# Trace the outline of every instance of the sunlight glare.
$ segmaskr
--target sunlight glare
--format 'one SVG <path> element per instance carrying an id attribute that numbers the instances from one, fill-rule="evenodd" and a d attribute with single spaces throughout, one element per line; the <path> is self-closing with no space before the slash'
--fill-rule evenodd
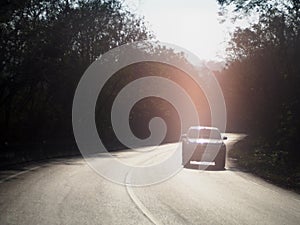
<path id="1" fill-rule="evenodd" d="M 178 45 L 196 54 L 200 59 L 207 60 L 222 60 L 225 55 L 226 41 L 229 41 L 229 33 L 226 24 L 220 24 L 219 22 L 218 11 L 219 7 L 216 1 L 208 0 L 203 0 L 199 1 L 193 0 L 175 0 L 171 1 L 167 0 L 127 0 L 131 5 L 133 10 L 145 17 L 145 20 L 149 22 L 149 28 L 154 31 L 154 33 L 159 41 L 166 42 Z"/>

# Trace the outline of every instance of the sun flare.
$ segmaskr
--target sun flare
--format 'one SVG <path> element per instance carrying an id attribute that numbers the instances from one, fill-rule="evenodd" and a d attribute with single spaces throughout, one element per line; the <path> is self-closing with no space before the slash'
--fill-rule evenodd
<path id="1" fill-rule="evenodd" d="M 215 1 L 207 0 L 200 1 L 190 0 L 182 1 L 176 0 L 171 1 L 145 0 L 141 1 L 135 0 L 127 0 L 127 1 L 131 7 L 148 21 L 150 29 L 153 30 L 156 37 L 159 41 L 166 42 L 178 45 L 196 54 L 200 59 L 207 60 L 222 60 L 225 55 L 226 41 L 229 40 L 229 34 L 227 25 L 219 23 L 218 11 L 219 9 L 217 4 Z"/>

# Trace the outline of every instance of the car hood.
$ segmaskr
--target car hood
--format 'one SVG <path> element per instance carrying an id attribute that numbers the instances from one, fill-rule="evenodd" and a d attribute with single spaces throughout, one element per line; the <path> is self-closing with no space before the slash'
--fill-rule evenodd
<path id="1" fill-rule="evenodd" d="M 213 139 L 192 139 L 188 138 L 188 140 L 190 143 L 201 144 L 222 144 L 223 142 L 223 140 Z"/>

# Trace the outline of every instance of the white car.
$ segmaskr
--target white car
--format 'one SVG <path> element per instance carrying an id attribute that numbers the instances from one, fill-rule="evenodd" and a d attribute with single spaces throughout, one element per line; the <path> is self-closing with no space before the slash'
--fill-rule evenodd
<path id="1" fill-rule="evenodd" d="M 222 137 L 222 136 L 218 128 L 213 127 L 193 126 L 188 129 L 187 134 L 182 135 L 182 164 L 185 168 L 202 169 L 225 170 L 226 152 L 226 147 L 223 141 L 227 139 L 227 137 Z"/>

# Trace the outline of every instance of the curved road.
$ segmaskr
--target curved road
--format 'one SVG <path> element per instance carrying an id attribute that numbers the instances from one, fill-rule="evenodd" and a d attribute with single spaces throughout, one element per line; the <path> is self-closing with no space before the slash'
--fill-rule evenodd
<path id="1" fill-rule="evenodd" d="M 119 185 L 111 182 L 98 175 L 80 158 L 72 158 L 55 160 L 51 162 L 36 164 L 18 171 L 0 171 L 0 224 L 112 224 L 234 224 L 271 224 L 277 225 L 300 224 L 300 196 L 292 192 L 281 189 L 249 174 L 238 170 L 227 162 L 227 171 L 200 171 L 184 169 L 168 180 L 159 184 L 142 187 L 134 187 Z M 114 153 L 115 157 L 133 162 L 151 156 L 151 159 L 164 157 L 174 150 L 176 144 L 163 145 L 159 150 L 153 151 L 148 155 L 140 152 L 128 151 Z M 226 142 L 228 149 L 235 142 L 242 138 L 242 135 L 228 134 L 229 138 Z"/>

